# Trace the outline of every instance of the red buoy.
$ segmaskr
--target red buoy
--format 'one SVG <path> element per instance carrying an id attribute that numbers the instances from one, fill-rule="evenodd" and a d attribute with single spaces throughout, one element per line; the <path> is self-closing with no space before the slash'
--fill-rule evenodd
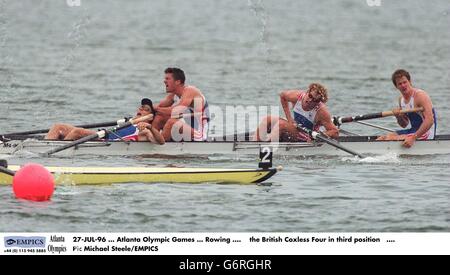
<path id="1" fill-rule="evenodd" d="M 50 199 L 54 191 L 54 179 L 52 175 L 46 168 L 39 164 L 30 163 L 23 166 L 20 170 L 16 172 L 13 178 L 13 190 L 17 198 L 35 201 L 46 201 Z"/>

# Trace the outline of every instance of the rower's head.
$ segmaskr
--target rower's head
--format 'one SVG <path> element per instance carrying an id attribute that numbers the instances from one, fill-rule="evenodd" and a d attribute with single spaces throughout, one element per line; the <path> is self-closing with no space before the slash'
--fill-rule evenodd
<path id="1" fill-rule="evenodd" d="M 155 114 L 155 111 L 152 102 L 149 98 L 143 98 L 141 101 L 141 105 L 138 109 L 137 112 L 137 116 L 142 116 L 150 114 Z"/>
<path id="2" fill-rule="evenodd" d="M 306 95 L 305 99 L 305 103 L 309 105 L 317 105 L 321 103 L 326 103 L 328 100 L 328 92 L 326 87 L 321 84 L 317 83 L 313 83 L 309 85 Z"/>
<path id="3" fill-rule="evenodd" d="M 172 67 L 168 68 L 164 71 L 165 73 L 164 83 L 166 87 L 166 91 L 167 93 L 171 93 L 175 92 L 178 87 L 180 87 L 184 86 L 185 80 L 185 76 L 184 71 L 178 68 L 170 68 Z"/>
<path id="4" fill-rule="evenodd" d="M 403 69 L 397 69 L 392 75 L 392 81 L 394 85 L 402 94 L 406 92 L 412 88 L 410 73 Z"/>

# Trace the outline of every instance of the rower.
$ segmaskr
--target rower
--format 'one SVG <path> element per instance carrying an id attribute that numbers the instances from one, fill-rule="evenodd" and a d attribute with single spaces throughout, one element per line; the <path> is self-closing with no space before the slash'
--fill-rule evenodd
<path id="1" fill-rule="evenodd" d="M 166 87 L 167 96 L 156 106 L 156 116 L 152 123 L 153 127 L 157 129 L 162 129 L 162 135 L 166 141 L 203 141 L 207 140 L 208 130 L 208 125 L 210 120 L 210 116 L 207 99 L 197 87 L 185 85 L 185 76 L 184 71 L 178 68 L 166 68 L 164 83 Z M 179 120 L 180 117 L 184 117 L 184 120 Z M 179 116 L 179 114 L 184 114 L 183 116 Z"/>
<path id="2" fill-rule="evenodd" d="M 131 141 L 149 141 L 153 143 L 164 144 L 164 139 L 159 131 L 151 126 L 151 120 L 146 122 L 141 122 L 136 125 L 130 125 L 130 126 L 115 132 L 110 132 L 106 135 L 105 140 L 110 141 L 118 140 Z M 68 124 L 63 124 L 59 123 L 52 126 L 44 139 L 57 140 L 77 140 L 83 137 L 97 133 L 95 131 L 78 127 Z M 151 114 L 156 114 L 151 100 L 147 98 L 143 98 L 141 101 L 141 106 L 137 110 L 136 116 L 133 118 L 135 119 L 139 117 Z"/>
<path id="3" fill-rule="evenodd" d="M 380 136 L 377 140 L 403 140 L 403 146 L 408 148 L 412 146 L 417 139 L 422 140 L 433 139 L 436 134 L 437 123 L 436 118 L 436 113 L 433 107 L 431 99 L 427 92 L 413 87 L 411 83 L 411 76 L 406 70 L 400 69 L 394 72 L 392 76 L 392 81 L 394 85 L 399 91 L 401 95 L 398 99 L 399 108 L 392 110 L 397 118 L 397 122 L 403 129 L 410 125 L 410 129 L 399 130 L 384 136 Z M 423 108 L 423 112 L 413 112 L 404 114 L 400 113 L 400 110 L 405 109 L 412 109 L 415 108 Z"/>
<path id="4" fill-rule="evenodd" d="M 310 137 L 305 134 L 297 128 L 298 124 L 310 130 L 318 131 L 320 127 L 324 127 L 326 131 L 322 134 L 332 138 L 338 138 L 339 132 L 338 128 L 332 123 L 331 115 L 325 104 L 328 99 L 328 93 L 326 88 L 322 85 L 318 83 L 311 83 L 306 91 L 298 90 L 288 90 L 281 92 L 280 97 L 282 107 L 286 116 L 286 119 L 274 116 L 268 116 L 263 119 L 256 132 L 255 140 L 260 141 L 287 141 L 291 142 L 300 141 L 310 141 Z M 293 105 L 292 115 L 290 109 L 289 102 Z"/>

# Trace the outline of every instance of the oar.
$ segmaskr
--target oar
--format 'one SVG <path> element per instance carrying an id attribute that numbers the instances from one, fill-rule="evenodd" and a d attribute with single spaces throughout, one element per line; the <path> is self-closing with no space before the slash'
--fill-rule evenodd
<path id="1" fill-rule="evenodd" d="M 88 141 L 96 139 L 100 139 L 105 137 L 107 132 L 114 132 L 124 128 L 129 127 L 129 126 L 146 120 L 150 120 L 153 118 L 153 114 L 148 114 L 148 115 L 136 118 L 137 119 L 131 119 L 127 122 L 108 130 L 101 130 L 95 133 L 90 135 L 74 141 L 65 145 L 55 148 L 41 154 L 43 156 L 47 156 L 75 146 Z"/>
<path id="2" fill-rule="evenodd" d="M 348 148 L 329 138 L 318 132 L 314 131 L 311 130 L 300 125 L 297 125 L 297 129 L 309 135 L 312 139 L 316 139 L 324 142 L 334 147 L 344 151 L 355 156 L 357 156 L 360 158 L 364 158 L 364 156 Z"/>
<path id="3" fill-rule="evenodd" d="M 367 114 L 363 115 L 359 115 L 351 117 L 335 117 L 333 118 L 333 122 L 336 126 L 340 126 L 342 123 L 346 123 L 355 121 L 366 120 L 391 116 L 395 115 L 396 113 L 401 114 L 415 112 L 419 112 L 423 111 L 423 107 L 418 107 L 420 108 L 416 108 L 400 110 L 397 112 L 391 111 L 387 111 L 376 113 Z"/>
<path id="4" fill-rule="evenodd" d="M 383 130 L 389 132 L 395 132 L 395 130 L 388 128 L 377 125 L 370 123 L 360 121 L 356 121 L 356 123 L 371 127 Z M 342 131 L 342 129 L 339 130 Z"/>
<path id="5" fill-rule="evenodd" d="M 13 176 L 15 175 L 15 172 L 7 168 L 8 165 L 6 160 L 1 159 L 0 162 L 0 173 L 3 173 Z"/>
<path id="6" fill-rule="evenodd" d="M 122 120 L 114 121 L 104 122 L 89 124 L 77 125 L 74 127 L 85 128 L 97 128 L 113 126 L 118 125 L 122 123 L 124 123 L 127 121 L 124 119 L 120 119 Z M 1 135 L 0 136 L 6 137 L 10 136 L 25 135 L 39 134 L 43 133 L 47 133 L 50 129 L 40 129 L 38 130 L 34 130 L 21 132 L 9 133 Z"/>

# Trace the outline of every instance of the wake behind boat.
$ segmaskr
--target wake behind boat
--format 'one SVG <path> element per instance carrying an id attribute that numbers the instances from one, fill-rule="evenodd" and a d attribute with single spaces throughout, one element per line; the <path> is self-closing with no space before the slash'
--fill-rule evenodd
<path id="1" fill-rule="evenodd" d="M 275 156 L 309 156 L 322 155 L 335 156 L 348 155 L 347 153 L 323 142 L 284 142 L 274 143 L 249 141 L 248 136 L 240 137 L 236 136 L 234 141 L 222 141 L 212 138 L 204 142 L 167 142 L 163 145 L 152 144 L 148 142 L 99 141 L 92 141 L 81 144 L 55 154 L 61 156 L 88 155 L 127 156 L 142 155 L 157 155 L 182 157 L 193 156 L 225 155 L 230 157 L 249 156 L 257 155 L 262 147 L 271 147 Z M 383 155 L 389 153 L 400 155 L 450 154 L 450 134 L 438 135 L 432 140 L 418 140 L 412 148 L 406 148 L 402 146 L 402 141 L 376 141 L 377 136 L 343 136 L 338 139 L 339 143 L 348 148 L 363 154 Z M 0 141 L 0 154 L 14 154 L 22 152 L 42 153 L 57 147 L 70 143 L 70 141 L 59 141 L 43 140 L 36 136 L 32 137 L 26 136 L 16 136 Z"/>

